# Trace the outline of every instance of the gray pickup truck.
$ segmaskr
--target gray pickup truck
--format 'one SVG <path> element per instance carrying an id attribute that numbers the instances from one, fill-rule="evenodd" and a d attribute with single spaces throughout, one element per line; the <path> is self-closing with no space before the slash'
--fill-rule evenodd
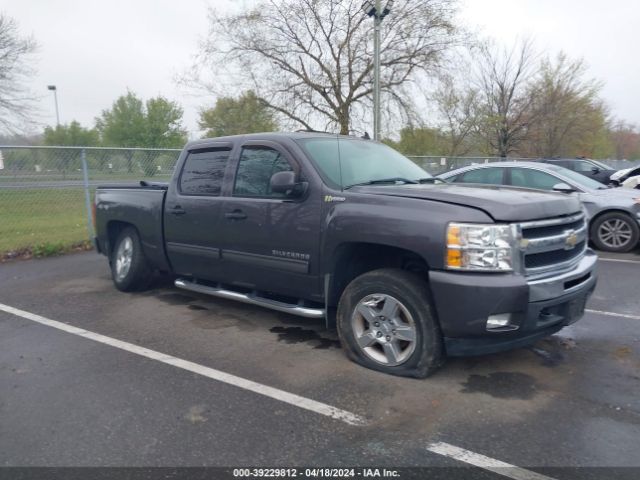
<path id="1" fill-rule="evenodd" d="M 170 184 L 140 182 L 139 186 L 107 186 L 96 189 L 96 248 L 108 257 L 115 286 L 124 292 L 144 289 L 154 271 L 171 273 L 178 288 L 253 304 L 304 317 L 325 318 L 328 326 L 336 325 L 341 342 L 349 357 L 367 367 L 395 375 L 426 377 L 441 365 L 446 356 L 483 354 L 522 346 L 554 333 L 583 316 L 585 302 L 596 285 L 596 256 L 588 247 L 585 214 L 577 200 L 561 194 L 517 190 L 506 187 L 470 187 L 439 182 L 401 154 L 378 142 L 346 136 L 302 132 L 245 135 L 194 141 L 185 146 Z"/>

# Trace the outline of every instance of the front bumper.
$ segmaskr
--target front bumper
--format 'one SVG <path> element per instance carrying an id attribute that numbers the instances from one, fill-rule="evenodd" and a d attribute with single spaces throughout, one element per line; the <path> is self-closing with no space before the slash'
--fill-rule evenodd
<path id="1" fill-rule="evenodd" d="M 529 344 L 540 338 L 550 335 L 583 317 L 585 303 L 595 288 L 597 280 L 596 273 L 597 257 L 593 251 L 587 250 L 586 255 L 569 271 L 543 279 L 529 280 L 525 276 L 514 274 L 479 274 L 438 271 L 430 271 L 429 278 L 437 312 L 444 338 L 446 351 L 450 356 L 485 354 L 515 348 Z M 510 314 L 510 329 L 492 331 L 487 329 L 487 321 L 490 315 Z"/>

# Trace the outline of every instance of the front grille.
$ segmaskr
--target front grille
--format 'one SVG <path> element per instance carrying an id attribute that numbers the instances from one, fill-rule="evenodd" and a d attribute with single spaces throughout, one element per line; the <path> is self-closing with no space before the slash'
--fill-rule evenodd
<path id="1" fill-rule="evenodd" d="M 581 228 L 584 223 L 584 219 L 580 219 L 575 221 L 564 224 L 558 224 L 546 226 L 535 227 L 527 228 L 526 237 L 530 239 L 536 238 L 540 238 L 562 234 L 565 230 L 572 229 L 577 230 Z"/>
<path id="2" fill-rule="evenodd" d="M 581 213 L 574 215 L 554 218 L 531 222 L 527 222 L 519 224 L 519 240 L 523 270 L 526 275 L 537 275 L 569 269 L 583 257 L 587 248 L 588 236 L 588 229 L 585 216 Z"/>
<path id="3" fill-rule="evenodd" d="M 527 269 L 544 267 L 546 265 L 566 262 L 581 256 L 585 246 L 585 242 L 580 242 L 574 249 L 568 250 L 557 250 L 533 254 L 525 255 L 525 267 Z"/>

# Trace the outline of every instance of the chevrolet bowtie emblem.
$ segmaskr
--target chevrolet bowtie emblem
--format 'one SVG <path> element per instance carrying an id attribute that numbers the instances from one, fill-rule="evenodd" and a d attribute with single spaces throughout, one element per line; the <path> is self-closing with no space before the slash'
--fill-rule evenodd
<path id="1" fill-rule="evenodd" d="M 578 242 L 578 237 L 574 230 L 569 230 L 565 232 L 566 236 L 565 241 L 565 248 L 568 249 L 574 249 Z"/>

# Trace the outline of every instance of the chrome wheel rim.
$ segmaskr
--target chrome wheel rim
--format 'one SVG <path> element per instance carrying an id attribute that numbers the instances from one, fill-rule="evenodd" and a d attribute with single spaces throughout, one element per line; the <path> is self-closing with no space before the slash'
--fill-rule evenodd
<path id="1" fill-rule="evenodd" d="M 405 363 L 411 356 L 415 350 L 417 337 L 416 323 L 406 307 L 398 300 L 390 295 L 382 294 L 371 294 L 362 299 L 356 306 L 351 318 L 351 325 L 357 345 L 364 354 L 376 363 L 387 366 L 396 366 Z"/>
<path id="2" fill-rule="evenodd" d="M 121 282 L 127 275 L 131 266 L 133 254 L 133 243 L 131 237 L 125 237 L 119 245 L 116 254 L 116 279 Z"/>
<path id="3" fill-rule="evenodd" d="M 632 229 L 628 222 L 620 219 L 611 219 L 603 222 L 598 229 L 598 235 L 601 242 L 607 247 L 616 249 L 625 247 L 631 240 L 633 235 Z"/>

